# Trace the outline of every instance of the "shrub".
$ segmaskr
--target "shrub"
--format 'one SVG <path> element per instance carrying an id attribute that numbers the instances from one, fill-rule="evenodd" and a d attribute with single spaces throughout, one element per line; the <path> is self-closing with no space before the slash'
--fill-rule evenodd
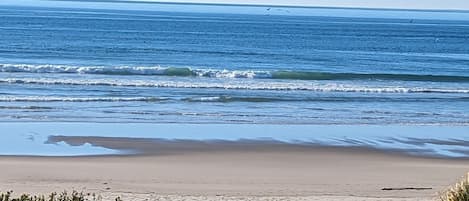
<path id="1" fill-rule="evenodd" d="M 83 192 L 73 191 L 69 193 L 65 191 L 59 194 L 55 192 L 52 193 L 47 196 L 41 195 L 37 195 L 23 194 L 17 198 L 13 198 L 12 193 L 13 195 L 13 191 L 9 191 L 5 193 L 0 193 L 0 201 L 97 201 L 101 200 L 101 197 L 94 194 L 84 194 Z M 119 201 L 121 201 L 120 197 L 119 196 Z"/>
<path id="2" fill-rule="evenodd" d="M 446 191 L 447 192 L 444 192 L 440 199 L 443 201 L 469 201 L 469 172 L 461 181 L 457 183 Z"/>

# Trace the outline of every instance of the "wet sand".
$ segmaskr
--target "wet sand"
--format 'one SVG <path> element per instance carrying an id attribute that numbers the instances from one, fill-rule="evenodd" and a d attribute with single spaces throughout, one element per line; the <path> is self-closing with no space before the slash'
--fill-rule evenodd
<path id="1" fill-rule="evenodd" d="M 306 145 L 294 145 L 268 141 L 261 142 L 251 141 L 228 142 L 218 141 L 174 141 L 122 138 L 70 137 L 50 138 L 50 143 L 57 141 L 65 141 L 71 144 L 78 145 L 86 142 L 109 148 L 122 149 L 140 153 L 133 155 L 119 156 L 67 157 L 19 157 L 5 156 L 0 158 L 1 173 L 0 180 L 2 190 L 13 190 L 17 193 L 25 192 L 32 193 L 47 193 L 53 191 L 74 190 L 100 194 L 106 199 L 112 199 L 116 196 L 120 196 L 125 200 L 292 200 L 434 200 L 441 191 L 465 174 L 469 169 L 469 160 L 413 157 L 399 153 L 392 153 L 360 148 L 321 147 Z M 381 190 L 384 188 L 425 188 L 421 190 Z"/>

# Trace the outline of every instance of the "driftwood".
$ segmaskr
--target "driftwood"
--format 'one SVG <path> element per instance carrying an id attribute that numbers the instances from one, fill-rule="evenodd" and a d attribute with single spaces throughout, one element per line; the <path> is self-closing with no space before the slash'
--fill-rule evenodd
<path id="1" fill-rule="evenodd" d="M 400 190 L 431 190 L 432 188 L 416 187 L 406 187 L 402 188 L 382 188 L 381 190 L 385 191 Z"/>

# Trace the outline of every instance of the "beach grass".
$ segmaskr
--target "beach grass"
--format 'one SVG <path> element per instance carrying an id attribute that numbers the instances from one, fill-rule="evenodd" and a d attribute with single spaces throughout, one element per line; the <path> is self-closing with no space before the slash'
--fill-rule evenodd
<path id="1" fill-rule="evenodd" d="M 18 197 L 14 197 L 13 195 L 13 191 L 8 191 L 5 193 L 0 193 L 0 201 L 100 201 L 102 200 L 101 196 L 97 196 L 96 194 L 86 194 L 82 192 L 74 191 L 73 191 L 69 193 L 66 191 L 59 193 L 54 192 L 48 195 L 49 196 L 41 195 L 37 195 L 23 194 Z M 117 197 L 114 201 L 122 201 L 121 197 Z"/>
<path id="2" fill-rule="evenodd" d="M 469 173 L 467 173 L 465 177 L 460 181 L 443 193 L 441 197 L 441 201 L 469 201 Z"/>

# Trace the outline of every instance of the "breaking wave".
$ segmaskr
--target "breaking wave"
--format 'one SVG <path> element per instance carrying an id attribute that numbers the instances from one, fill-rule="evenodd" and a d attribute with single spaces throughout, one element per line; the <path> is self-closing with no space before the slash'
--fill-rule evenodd
<path id="1" fill-rule="evenodd" d="M 0 96 L 0 102 L 123 102 L 142 101 L 153 102 L 166 100 L 164 98 L 150 97 L 69 97 L 49 96 Z"/>
<path id="2" fill-rule="evenodd" d="M 0 64 L 0 72 L 44 73 L 57 73 L 80 74 L 126 75 L 167 76 L 191 76 L 217 78 L 239 78 L 262 79 L 279 79 L 302 80 L 385 80 L 408 81 L 443 82 L 469 82 L 469 76 L 439 75 L 396 74 L 376 73 L 372 74 L 360 73 L 340 73 L 318 72 L 292 71 L 272 71 L 250 70 L 228 70 L 206 69 L 194 69 L 186 67 L 143 67 L 121 66 L 114 67 L 92 66 L 51 65 L 12 64 Z"/>
<path id="3" fill-rule="evenodd" d="M 0 83 L 17 84 L 29 84 L 52 85 L 78 85 L 101 86 L 137 87 L 177 88 L 194 88 L 217 89 L 250 90 L 298 90 L 324 92 L 352 92 L 375 93 L 465 93 L 463 94 L 469 93 L 469 89 L 456 89 L 423 87 L 419 87 L 373 86 L 346 84 L 330 84 L 320 83 L 298 82 L 222 82 L 224 83 L 216 82 L 172 81 L 146 80 L 112 79 L 63 79 L 41 78 L 0 78 Z"/>

